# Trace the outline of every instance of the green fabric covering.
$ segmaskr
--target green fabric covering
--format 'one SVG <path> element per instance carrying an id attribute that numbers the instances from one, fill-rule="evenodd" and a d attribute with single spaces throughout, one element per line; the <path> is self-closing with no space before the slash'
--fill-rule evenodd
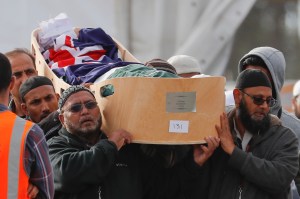
<path id="1" fill-rule="evenodd" d="M 107 78 L 109 79 L 119 77 L 153 77 L 172 78 L 176 78 L 180 77 L 176 75 L 168 72 L 154 69 L 141 64 L 131 64 L 124 67 L 118 69 Z"/>
<path id="2" fill-rule="evenodd" d="M 118 69 L 107 78 L 109 79 L 121 77 L 149 77 L 168 78 L 179 78 L 179 76 L 168 72 L 154 69 L 141 64 L 131 64 L 124 67 Z M 114 90 L 113 85 L 107 85 L 103 87 L 102 86 L 101 93 L 103 97 L 105 97 L 113 94 L 114 92 Z"/>

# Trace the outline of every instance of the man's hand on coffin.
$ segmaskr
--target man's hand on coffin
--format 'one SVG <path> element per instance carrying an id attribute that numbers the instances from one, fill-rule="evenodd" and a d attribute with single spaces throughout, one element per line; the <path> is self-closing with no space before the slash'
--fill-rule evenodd
<path id="1" fill-rule="evenodd" d="M 131 143 L 132 137 L 132 135 L 126 131 L 121 129 L 117 130 L 113 132 L 109 135 L 108 140 L 114 142 L 116 145 L 118 150 L 120 150 L 122 146 L 125 146 L 123 145 Z"/>
<path id="2" fill-rule="evenodd" d="M 219 146 L 220 140 L 218 137 L 214 137 L 210 136 L 209 137 L 205 137 L 204 139 L 207 143 L 207 145 L 194 145 L 194 160 L 198 165 L 202 166 L 208 159 L 213 153 L 215 149 Z"/>
<path id="3" fill-rule="evenodd" d="M 220 117 L 220 124 L 221 126 L 216 125 L 216 129 L 218 133 L 219 136 L 222 149 L 228 154 L 231 155 L 235 147 L 234 140 L 233 140 L 229 125 L 228 119 L 226 114 L 224 112 Z"/>

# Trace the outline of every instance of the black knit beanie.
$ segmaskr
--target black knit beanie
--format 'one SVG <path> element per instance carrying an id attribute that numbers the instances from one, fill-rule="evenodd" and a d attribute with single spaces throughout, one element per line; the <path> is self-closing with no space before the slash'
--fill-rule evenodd
<path id="1" fill-rule="evenodd" d="M 95 99 L 95 97 L 92 91 L 85 87 L 80 85 L 73 85 L 75 86 L 71 86 L 64 91 L 61 95 L 58 102 L 58 106 L 59 110 L 61 110 L 68 98 L 72 95 L 80 91 L 86 91 L 90 93 Z"/>
<path id="2" fill-rule="evenodd" d="M 238 75 L 236 82 L 236 88 L 241 89 L 246 89 L 244 88 L 263 86 L 268 87 L 272 89 L 272 86 L 266 74 L 260 70 L 252 69 L 248 69 L 243 71 Z"/>
<path id="3" fill-rule="evenodd" d="M 24 102 L 24 98 L 27 93 L 33 89 L 34 89 L 41 86 L 48 85 L 53 86 L 53 85 L 52 81 L 48 78 L 44 76 L 34 76 L 29 78 L 20 86 L 19 91 L 20 97 L 22 102 Z"/>

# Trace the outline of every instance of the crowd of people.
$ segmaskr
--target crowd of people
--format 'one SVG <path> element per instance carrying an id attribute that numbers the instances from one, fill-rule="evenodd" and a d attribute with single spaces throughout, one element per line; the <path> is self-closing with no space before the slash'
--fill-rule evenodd
<path id="1" fill-rule="evenodd" d="M 101 127 L 103 117 L 93 92 L 83 85 L 72 85 L 61 93 L 57 93 L 50 78 L 38 75 L 35 64 L 35 58 L 27 49 L 17 49 L 0 55 L 0 145 L 0 171 L 3 181 L 0 186 L 0 198 L 74 198 L 145 199 L 181 199 L 185 198 L 230 199 L 234 198 L 271 199 L 299 199 L 300 187 L 299 156 L 300 138 L 300 79 L 294 86 L 292 103 L 294 114 L 282 108 L 280 90 L 284 84 L 286 67 L 284 55 L 277 49 L 270 47 L 257 47 L 245 54 L 238 63 L 238 76 L 233 90 L 226 92 L 226 111 L 220 115 L 220 122 L 214 126 L 218 135 L 205 137 L 206 144 L 185 145 L 178 147 L 159 145 L 155 146 L 133 143 L 131 133 L 121 129 L 111 132 L 102 132 Z M 182 78 L 201 78 L 210 76 L 202 73 L 200 64 L 195 58 L 185 55 L 176 55 L 167 60 L 153 59 L 145 63 L 143 67 L 149 67 L 154 70 L 163 71 L 171 77 Z"/>

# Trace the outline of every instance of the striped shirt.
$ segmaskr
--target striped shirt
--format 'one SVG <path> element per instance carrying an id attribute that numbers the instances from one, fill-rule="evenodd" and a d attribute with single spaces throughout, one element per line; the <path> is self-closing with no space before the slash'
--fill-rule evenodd
<path id="1" fill-rule="evenodd" d="M 30 183 L 34 185 L 39 189 L 38 198 L 42 198 L 51 199 L 54 197 L 54 190 L 53 173 L 49 157 L 48 147 L 43 132 L 38 125 L 34 125 L 30 130 L 27 136 L 25 146 L 26 146 L 25 150 L 25 154 L 24 161 L 26 172 L 28 174 Z M 0 112 L 6 111 L 9 109 L 1 103 L 0 106 Z"/>

